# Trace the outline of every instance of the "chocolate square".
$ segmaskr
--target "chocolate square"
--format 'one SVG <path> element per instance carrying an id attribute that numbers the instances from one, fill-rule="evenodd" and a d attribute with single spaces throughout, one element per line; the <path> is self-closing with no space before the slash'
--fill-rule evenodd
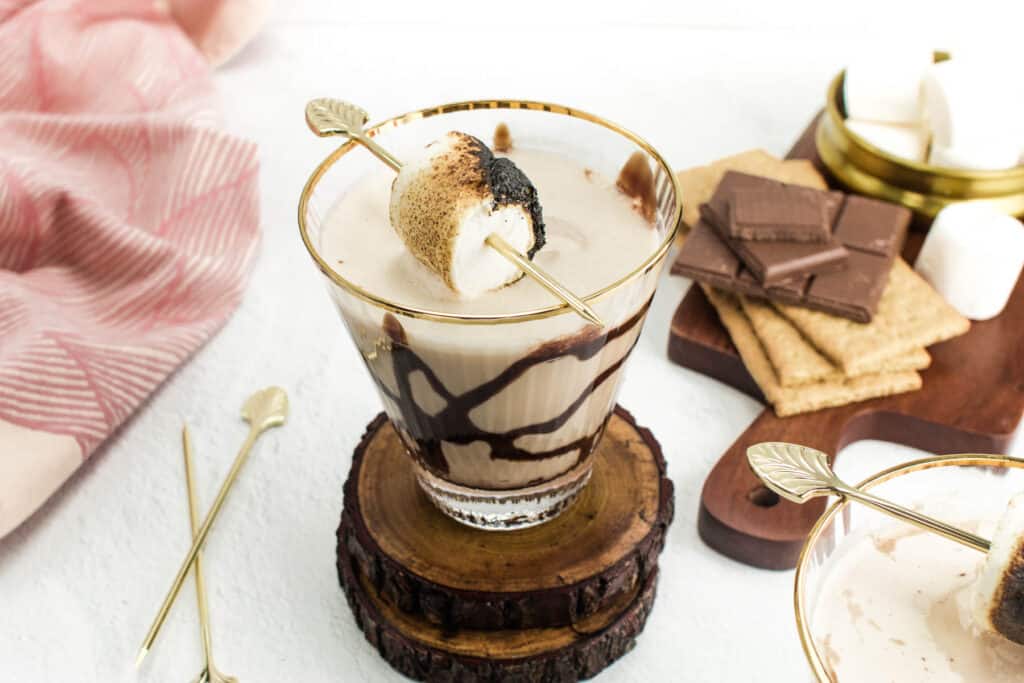
<path id="1" fill-rule="evenodd" d="M 864 323 L 870 322 L 886 285 L 893 261 L 901 248 L 911 219 L 911 212 L 904 207 L 874 200 L 832 192 L 827 194 L 844 199 L 832 213 L 838 217 L 833 236 L 843 242 L 848 252 L 846 269 L 836 272 L 791 278 L 766 287 L 743 264 L 717 232 L 706 220 L 700 221 L 685 242 L 672 269 L 673 274 L 681 274 L 722 289 L 762 299 L 803 306 Z M 709 210 L 703 215 L 714 216 Z"/>
<path id="2" fill-rule="evenodd" d="M 838 314 L 848 318 L 864 322 L 869 321 L 886 286 L 889 272 L 892 266 L 892 260 L 873 254 L 851 250 L 847 272 L 821 275 L 814 278 L 805 295 L 805 300 L 808 307 L 817 308 Z"/>
<path id="3" fill-rule="evenodd" d="M 781 241 L 822 243 L 828 241 L 831 236 L 831 220 L 828 196 L 809 188 L 794 186 L 779 185 L 775 187 L 734 189 L 728 198 L 727 211 L 727 236 L 732 239 L 752 241 Z"/>
<path id="4" fill-rule="evenodd" d="M 810 242 L 752 241 L 736 239 L 729 236 L 731 198 L 737 194 L 748 191 L 779 192 L 781 197 L 788 186 L 770 179 L 734 172 L 727 172 L 709 202 L 701 207 L 702 218 L 711 224 L 726 243 L 750 270 L 761 284 L 769 286 L 802 276 L 838 270 L 844 266 L 847 255 L 846 250 L 838 239 L 831 237 L 825 242 Z M 823 209 L 827 214 L 829 227 L 839 206 L 834 198 L 828 199 L 828 193 L 806 188 L 798 188 L 818 195 Z"/>
<path id="5" fill-rule="evenodd" d="M 896 252 L 902 242 L 904 234 L 893 223 L 901 221 L 900 216 L 893 212 L 894 205 L 883 201 L 852 195 L 847 198 L 844 210 L 840 213 L 834 229 L 834 236 L 848 247 L 885 256 Z"/>
<path id="6" fill-rule="evenodd" d="M 699 221 L 697 225 L 689 234 L 683 248 L 686 254 L 686 262 L 693 271 L 700 274 L 696 279 L 717 277 L 731 280 L 738 277 L 741 269 L 741 263 L 724 242 L 718 238 L 713 229 L 703 221 Z"/>

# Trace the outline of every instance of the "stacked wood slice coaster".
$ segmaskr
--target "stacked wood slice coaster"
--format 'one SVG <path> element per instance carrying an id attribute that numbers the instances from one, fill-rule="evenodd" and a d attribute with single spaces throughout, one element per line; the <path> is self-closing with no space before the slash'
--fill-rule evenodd
<path id="1" fill-rule="evenodd" d="M 383 413 L 372 421 L 354 453 L 337 540 L 337 563 L 340 582 L 360 629 L 385 660 L 397 670 L 414 679 L 430 681 L 573 681 L 594 676 L 632 648 L 654 603 L 658 560 L 673 513 L 673 489 L 659 445 L 648 430 L 638 427 L 629 413 L 617 407 L 595 452 L 592 481 L 565 513 L 550 522 L 528 529 L 506 532 L 485 531 L 463 526 L 439 512 L 421 492 L 397 435 Z"/>

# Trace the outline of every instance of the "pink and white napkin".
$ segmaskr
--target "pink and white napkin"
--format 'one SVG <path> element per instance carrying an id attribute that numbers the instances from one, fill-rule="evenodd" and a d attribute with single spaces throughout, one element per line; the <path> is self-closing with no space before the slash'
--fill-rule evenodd
<path id="1" fill-rule="evenodd" d="M 217 130 L 209 63 L 172 15 L 173 6 L 151 0 L 0 0 L 0 538 L 26 518 L 191 354 L 222 325 L 239 301 L 258 241 L 257 150 L 253 144 Z M 238 47 L 225 40 L 214 52 L 221 59 Z M 193 30 L 217 24 L 212 14 L 194 22 Z"/>

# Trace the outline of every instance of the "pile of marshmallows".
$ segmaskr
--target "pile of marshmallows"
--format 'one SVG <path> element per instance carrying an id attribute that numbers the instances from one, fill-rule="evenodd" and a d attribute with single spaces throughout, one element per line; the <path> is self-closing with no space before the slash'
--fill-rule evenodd
<path id="1" fill-rule="evenodd" d="M 1024 88 L 1011 79 L 992 78 L 999 67 L 986 59 L 955 59 L 934 63 L 931 52 L 922 50 L 872 56 L 848 65 L 843 82 L 843 97 L 849 130 L 884 151 L 901 158 L 947 168 L 979 170 L 1002 170 L 1024 164 Z M 938 213 L 916 263 L 917 270 L 964 316 L 978 321 L 993 318 L 1004 309 L 1024 265 L 1024 224 L 984 203 L 967 201 L 950 205 Z"/>
<path id="2" fill-rule="evenodd" d="M 947 168 L 979 170 L 1004 170 L 1024 163 L 1024 89 L 1013 79 L 992 78 L 997 66 L 985 59 L 955 59 L 934 63 L 930 51 L 873 56 L 850 64 L 845 71 L 843 94 L 848 129 L 875 146 L 897 157 Z"/>

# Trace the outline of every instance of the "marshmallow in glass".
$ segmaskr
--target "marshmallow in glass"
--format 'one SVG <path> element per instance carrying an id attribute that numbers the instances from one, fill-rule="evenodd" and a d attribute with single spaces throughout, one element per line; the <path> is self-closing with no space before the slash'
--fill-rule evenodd
<path id="1" fill-rule="evenodd" d="M 392 184 L 389 222 L 416 258 L 441 278 L 449 288 L 463 296 L 474 297 L 513 282 L 523 275 L 518 268 L 485 243 L 488 236 L 496 232 L 516 249 L 531 258 L 545 243 L 543 218 L 536 190 L 524 173 L 507 158 L 498 157 L 479 139 L 461 132 L 451 132 L 426 146 L 423 153 L 405 163 Z"/>
<path id="2" fill-rule="evenodd" d="M 1019 644 L 1024 644 L 1024 493 L 1011 500 L 1005 513 L 998 525 L 988 554 L 976 584 L 973 597 L 974 618 L 979 625 Z"/>

